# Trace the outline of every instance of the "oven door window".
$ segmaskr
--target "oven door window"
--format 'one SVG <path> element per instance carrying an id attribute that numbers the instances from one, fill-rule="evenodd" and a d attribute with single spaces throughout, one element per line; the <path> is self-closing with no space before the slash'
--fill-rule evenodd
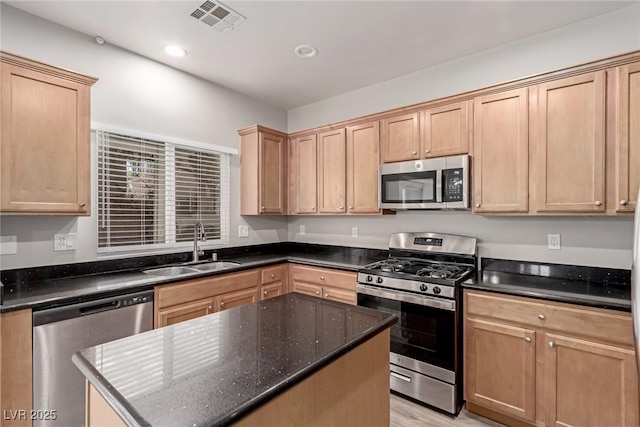
<path id="1" fill-rule="evenodd" d="M 455 368 L 455 312 L 439 309 L 362 294 L 358 294 L 358 305 L 363 306 L 398 315 L 399 321 L 391 327 L 391 351 L 453 372 Z"/>
<path id="2" fill-rule="evenodd" d="M 436 171 L 426 171 L 424 172 L 417 172 L 382 175 L 381 195 L 382 203 L 429 203 L 436 202 Z"/>

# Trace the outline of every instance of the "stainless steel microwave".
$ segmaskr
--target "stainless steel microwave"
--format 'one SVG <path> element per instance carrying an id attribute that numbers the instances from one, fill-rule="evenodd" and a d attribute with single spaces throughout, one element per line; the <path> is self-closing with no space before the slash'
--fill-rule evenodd
<path id="1" fill-rule="evenodd" d="M 379 167 L 380 175 L 379 195 L 380 195 L 380 208 L 401 210 L 414 209 L 468 209 L 470 205 L 469 155 L 463 155 L 421 160 L 384 164 Z"/>

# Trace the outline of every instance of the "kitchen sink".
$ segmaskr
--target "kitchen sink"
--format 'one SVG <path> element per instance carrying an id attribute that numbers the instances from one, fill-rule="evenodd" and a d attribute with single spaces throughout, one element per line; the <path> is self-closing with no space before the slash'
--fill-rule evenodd
<path id="1" fill-rule="evenodd" d="M 201 272 L 221 270 L 234 267 L 240 265 L 240 264 L 236 262 L 222 261 L 216 261 L 196 265 L 189 267 L 197 270 Z"/>
<path id="2" fill-rule="evenodd" d="M 197 273 L 202 271 L 191 267 L 175 266 L 166 267 L 144 270 L 143 273 L 151 275 L 167 277 L 178 276 Z"/>

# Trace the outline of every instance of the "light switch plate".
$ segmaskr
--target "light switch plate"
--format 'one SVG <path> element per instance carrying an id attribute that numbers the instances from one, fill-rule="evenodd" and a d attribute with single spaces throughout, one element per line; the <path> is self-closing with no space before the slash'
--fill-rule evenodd
<path id="1" fill-rule="evenodd" d="M 4 255 L 15 254 L 17 253 L 17 236 L 0 236 L 0 255 Z"/>
<path id="2" fill-rule="evenodd" d="M 248 232 L 248 226 L 246 225 L 239 225 L 238 230 L 238 236 L 241 237 L 248 237 L 249 233 Z"/>
<path id="3" fill-rule="evenodd" d="M 54 234 L 54 251 L 67 251 L 76 249 L 76 233 L 68 233 L 64 234 Z"/>

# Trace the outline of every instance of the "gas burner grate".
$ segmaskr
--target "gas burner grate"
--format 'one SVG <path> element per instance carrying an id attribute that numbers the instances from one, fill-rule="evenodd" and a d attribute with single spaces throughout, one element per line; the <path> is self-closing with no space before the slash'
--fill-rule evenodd
<path id="1" fill-rule="evenodd" d="M 407 260 L 403 260 L 395 258 L 390 258 L 385 260 L 379 261 L 375 263 L 368 266 L 368 268 L 379 269 L 385 272 L 402 272 L 408 268 L 412 265 L 411 261 Z"/>
<path id="2" fill-rule="evenodd" d="M 449 264 L 432 264 L 420 269 L 416 272 L 416 276 L 429 277 L 436 279 L 451 279 L 457 277 L 463 273 L 467 270 L 467 268 Z"/>

